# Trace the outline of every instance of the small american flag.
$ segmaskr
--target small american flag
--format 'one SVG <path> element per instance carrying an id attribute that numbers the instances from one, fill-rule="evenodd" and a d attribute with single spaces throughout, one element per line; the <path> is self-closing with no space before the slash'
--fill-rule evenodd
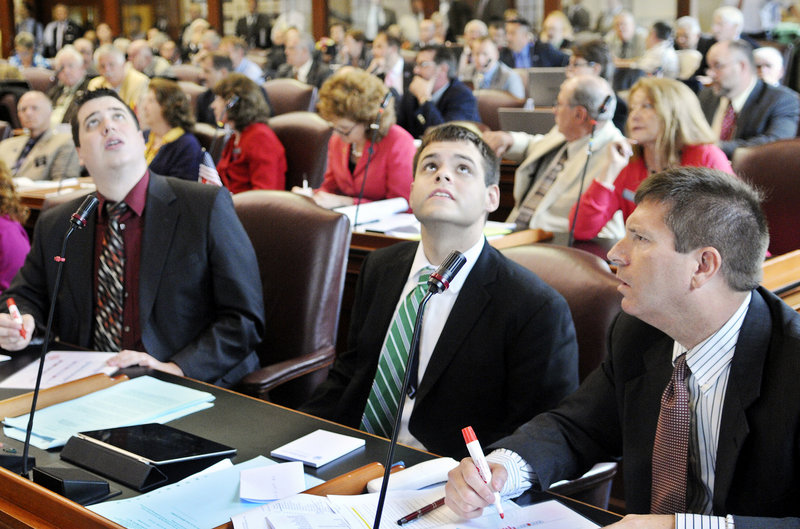
<path id="1" fill-rule="evenodd" d="M 203 148 L 203 155 L 199 169 L 198 183 L 209 184 L 222 187 L 222 183 L 219 175 L 216 169 L 212 156 Z"/>

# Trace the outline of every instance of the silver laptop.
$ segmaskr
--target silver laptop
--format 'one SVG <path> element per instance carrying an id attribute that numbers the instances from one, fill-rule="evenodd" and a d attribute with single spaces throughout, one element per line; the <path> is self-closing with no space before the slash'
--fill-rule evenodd
<path id="1" fill-rule="evenodd" d="M 507 131 L 519 131 L 531 134 L 546 134 L 555 124 L 554 115 L 552 109 L 532 109 L 510 108 L 498 108 L 500 130 Z"/>
<path id="2" fill-rule="evenodd" d="M 566 68 L 562 67 L 538 67 L 528 69 L 528 97 L 533 99 L 533 102 L 536 107 L 551 107 L 555 105 L 560 87 L 566 78 Z"/>

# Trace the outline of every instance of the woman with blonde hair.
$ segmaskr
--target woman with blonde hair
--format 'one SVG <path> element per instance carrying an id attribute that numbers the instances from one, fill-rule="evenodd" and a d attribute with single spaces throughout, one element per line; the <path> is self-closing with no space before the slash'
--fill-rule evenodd
<path id="1" fill-rule="evenodd" d="M 319 93 L 318 113 L 332 124 L 334 133 L 329 141 L 326 173 L 321 187 L 315 191 L 313 197 L 320 206 L 330 208 L 358 203 L 397 197 L 409 198 L 413 171 L 412 167 L 415 150 L 413 137 L 396 123 L 395 108 L 392 100 L 382 106 L 388 93 L 387 87 L 376 77 L 360 69 L 344 68 L 331 77 L 323 84 Z"/>
<path id="2" fill-rule="evenodd" d="M 22 225 L 27 219 L 29 212 L 27 208 L 22 205 L 16 192 L 10 172 L 4 163 L 0 160 L 0 294 L 4 291 L 23 264 L 26 257 L 30 250 L 30 241 Z"/>
<path id="3" fill-rule="evenodd" d="M 151 171 L 164 176 L 172 176 L 197 182 L 200 163 L 203 155 L 201 146 L 198 140 L 192 133 L 195 121 L 188 97 L 181 89 L 177 82 L 161 78 L 156 78 L 150 81 L 147 91 L 137 107 L 137 112 L 144 132 L 146 144 L 145 155 Z"/>
<path id="4" fill-rule="evenodd" d="M 284 148 L 279 139 L 268 125 L 269 109 L 260 87 L 245 75 L 238 73 L 232 73 L 216 84 L 213 90 L 215 98 L 211 105 L 217 120 L 233 128 L 233 133 L 225 146 L 216 168 L 223 183 L 233 194 L 254 189 L 267 189 L 284 190 L 287 165 Z"/>
<path id="5" fill-rule="evenodd" d="M 610 154 L 608 163 L 582 196 L 574 228 L 576 239 L 593 239 L 618 210 L 622 211 L 623 218 L 627 218 L 635 208 L 634 195 L 640 183 L 649 175 L 679 166 L 709 167 L 733 173 L 730 163 L 724 153 L 715 143 L 716 139 L 703 114 L 697 97 L 685 84 L 671 79 L 648 77 L 641 79 L 631 88 L 627 124 L 628 142 L 614 142 L 608 146 Z M 570 225 L 575 217 L 575 206 L 570 215 Z"/>

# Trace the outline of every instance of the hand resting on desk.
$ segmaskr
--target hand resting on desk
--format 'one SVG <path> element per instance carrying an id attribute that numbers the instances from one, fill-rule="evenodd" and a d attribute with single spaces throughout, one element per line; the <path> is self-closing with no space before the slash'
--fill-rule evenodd
<path id="1" fill-rule="evenodd" d="M 8 351 L 18 351 L 27 347 L 30 342 L 34 332 L 35 326 L 34 318 L 29 314 L 22 314 L 22 324 L 14 321 L 8 313 L 0 313 L 0 347 Z M 20 330 L 24 328 L 25 332 L 25 338 L 21 335 Z"/>
<path id="2" fill-rule="evenodd" d="M 185 376 L 182 370 L 175 362 L 161 362 L 150 355 L 144 352 L 129 350 L 123 350 L 107 361 L 107 365 L 123 368 L 133 366 L 140 366 L 145 367 L 179 376 Z"/>
<path id="3" fill-rule="evenodd" d="M 480 476 L 472 459 L 468 457 L 463 459 L 459 465 L 448 473 L 448 481 L 445 487 L 445 504 L 462 517 L 467 518 L 476 518 L 482 515 L 483 508 L 494 503 L 494 491 L 500 491 L 508 478 L 508 473 L 502 465 L 494 463 L 488 463 L 492 474 L 490 485 L 485 484 Z"/>

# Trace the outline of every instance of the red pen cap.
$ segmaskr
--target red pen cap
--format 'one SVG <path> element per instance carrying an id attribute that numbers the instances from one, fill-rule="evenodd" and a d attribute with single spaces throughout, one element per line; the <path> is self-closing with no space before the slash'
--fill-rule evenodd
<path id="1" fill-rule="evenodd" d="M 6 303 L 8 308 L 10 309 L 11 307 L 16 305 L 14 299 L 12 298 L 7 298 Z"/>
<path id="2" fill-rule="evenodd" d="M 462 434 L 464 438 L 466 445 L 472 442 L 477 441 L 477 438 L 472 427 L 468 426 L 462 429 Z"/>

